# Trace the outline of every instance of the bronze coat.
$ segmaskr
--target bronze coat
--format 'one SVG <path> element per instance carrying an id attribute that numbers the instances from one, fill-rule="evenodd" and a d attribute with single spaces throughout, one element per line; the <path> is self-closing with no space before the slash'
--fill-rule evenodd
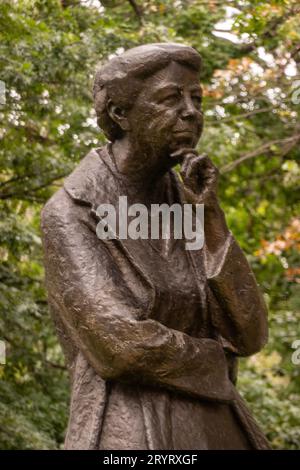
<path id="1" fill-rule="evenodd" d="M 205 259 L 205 249 L 188 253 L 195 270 L 200 293 L 203 324 L 200 336 L 195 337 L 153 319 L 156 306 L 156 289 L 146 269 L 145 248 L 149 240 L 99 240 L 96 234 L 97 217 L 96 210 L 100 203 L 116 203 L 120 191 L 106 147 L 90 152 L 66 180 L 63 187 L 49 200 L 42 212 L 42 227 L 47 287 L 49 304 L 66 357 L 72 381 L 72 393 L 69 422 L 65 445 L 69 449 L 126 448 L 169 449 L 174 448 L 234 448 L 235 444 L 244 448 L 267 449 L 268 444 L 234 387 L 237 356 L 253 354 L 265 344 L 267 337 L 265 305 L 248 262 L 229 231 L 221 253 L 208 263 Z M 191 407 L 188 431 L 181 437 L 179 423 L 174 430 L 166 412 L 171 399 L 176 406 L 175 418 L 180 420 L 180 414 L 184 407 Z M 181 187 L 172 169 L 163 179 L 181 195 Z M 201 420 L 208 426 L 211 420 L 213 438 L 200 437 Z M 200 406 L 202 418 L 193 425 L 193 415 Z M 232 445 L 222 444 L 222 435 L 232 436 Z M 121 442 L 113 430 L 127 434 L 127 440 Z M 103 436 L 104 423 L 111 437 Z M 176 431 L 178 438 L 172 440 L 170 436 Z"/>

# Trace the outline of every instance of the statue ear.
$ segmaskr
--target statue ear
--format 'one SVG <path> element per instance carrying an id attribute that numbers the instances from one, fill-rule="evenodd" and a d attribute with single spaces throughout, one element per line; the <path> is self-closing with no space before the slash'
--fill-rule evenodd
<path id="1" fill-rule="evenodd" d="M 111 99 L 109 99 L 106 106 L 107 107 L 107 111 L 110 117 L 115 123 L 119 125 L 122 130 L 127 131 L 130 129 L 129 123 L 126 115 L 126 111 L 120 107 L 114 104 Z"/>

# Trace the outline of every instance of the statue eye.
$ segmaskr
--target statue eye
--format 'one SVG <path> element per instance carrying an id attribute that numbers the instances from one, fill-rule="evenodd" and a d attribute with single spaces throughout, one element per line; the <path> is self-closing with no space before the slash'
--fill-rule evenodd
<path id="1" fill-rule="evenodd" d="M 180 96 L 181 95 L 177 92 L 172 92 L 166 95 L 161 99 L 161 103 L 168 104 L 168 103 L 172 103 L 176 101 L 177 101 Z"/>

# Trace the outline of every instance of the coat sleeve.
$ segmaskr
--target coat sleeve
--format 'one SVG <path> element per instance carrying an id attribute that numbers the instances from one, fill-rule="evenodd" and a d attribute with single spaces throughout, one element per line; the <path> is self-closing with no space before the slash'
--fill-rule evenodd
<path id="1" fill-rule="evenodd" d="M 204 247 L 208 283 L 218 304 L 211 311 L 212 323 L 220 335 L 224 347 L 241 356 L 247 356 L 258 352 L 265 344 L 268 336 L 267 317 L 267 309 L 253 273 L 240 247 L 227 227 L 224 214 L 220 207 L 216 206 L 207 215 L 205 221 L 210 218 L 205 226 L 205 238 L 207 242 Z"/>
<path id="2" fill-rule="evenodd" d="M 68 335 L 85 356 L 99 375 L 104 379 L 144 383 L 173 390 L 195 397 L 226 402 L 232 400 L 232 387 L 228 378 L 225 354 L 219 343 L 212 339 L 197 339 L 176 330 L 170 329 L 156 321 L 142 318 L 141 306 L 126 285 L 126 281 L 103 243 L 86 223 L 87 209 L 74 203 L 65 192 L 59 192 L 59 197 L 54 196 L 43 209 L 41 225 L 43 238 L 44 258 L 49 303 L 59 315 Z"/>

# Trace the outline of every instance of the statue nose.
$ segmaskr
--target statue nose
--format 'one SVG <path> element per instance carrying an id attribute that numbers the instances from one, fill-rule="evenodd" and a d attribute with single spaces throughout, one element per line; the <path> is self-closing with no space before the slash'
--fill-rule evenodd
<path id="1" fill-rule="evenodd" d="M 185 97 L 184 98 L 184 104 L 182 112 L 182 117 L 184 118 L 188 118 L 195 117 L 197 110 L 191 98 L 187 96 Z"/>

